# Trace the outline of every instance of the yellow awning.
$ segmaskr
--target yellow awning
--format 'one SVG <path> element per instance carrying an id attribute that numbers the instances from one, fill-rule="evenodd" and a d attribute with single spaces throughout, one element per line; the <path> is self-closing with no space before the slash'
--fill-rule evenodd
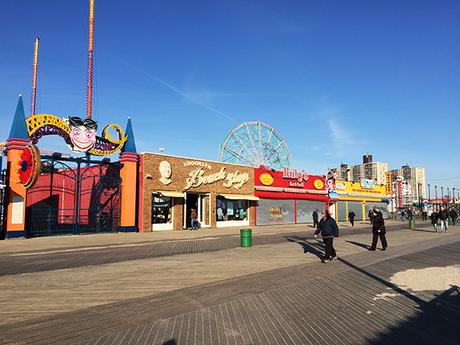
<path id="1" fill-rule="evenodd" d="M 168 191 L 159 191 L 158 193 L 162 195 L 162 196 L 171 197 L 183 198 L 184 196 L 184 194 L 180 192 Z"/>
<path id="2" fill-rule="evenodd" d="M 259 197 L 251 195 L 230 194 L 229 194 L 218 194 L 221 196 L 225 198 L 225 199 L 234 200 L 244 200 L 259 201 L 260 199 Z"/>

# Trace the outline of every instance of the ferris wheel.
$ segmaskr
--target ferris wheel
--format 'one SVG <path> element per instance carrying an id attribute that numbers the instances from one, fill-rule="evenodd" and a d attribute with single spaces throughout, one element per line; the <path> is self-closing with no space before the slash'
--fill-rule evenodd
<path id="1" fill-rule="evenodd" d="M 281 170 L 284 167 L 289 167 L 291 156 L 286 142 L 282 136 L 272 127 L 261 122 L 245 122 L 240 124 L 232 130 L 225 140 L 221 147 L 219 158 L 220 162 L 225 162 L 252 166 L 256 167 L 263 166 L 267 166 L 273 169 Z"/>

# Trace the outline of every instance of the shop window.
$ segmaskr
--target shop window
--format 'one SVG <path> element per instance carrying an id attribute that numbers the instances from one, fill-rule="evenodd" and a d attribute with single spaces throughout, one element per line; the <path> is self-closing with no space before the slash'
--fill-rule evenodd
<path id="1" fill-rule="evenodd" d="M 152 224 L 164 224 L 171 223 L 172 201 L 170 197 L 164 197 L 157 195 L 152 195 Z"/>
<path id="2" fill-rule="evenodd" d="M 221 197 L 217 197 L 217 203 L 216 201 L 217 211 L 217 221 L 226 221 L 243 220 L 247 220 L 247 216 L 248 202 L 247 200 L 229 200 Z"/>

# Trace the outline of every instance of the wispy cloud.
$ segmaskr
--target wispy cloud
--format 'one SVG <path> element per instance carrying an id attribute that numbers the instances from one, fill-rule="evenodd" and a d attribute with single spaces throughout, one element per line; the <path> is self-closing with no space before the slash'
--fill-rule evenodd
<path id="1" fill-rule="evenodd" d="M 328 119 L 328 126 L 333 140 L 336 145 L 336 146 L 353 145 L 357 143 L 357 142 L 353 137 L 352 133 L 347 129 L 344 127 L 343 123 L 339 124 L 336 119 Z"/>
<path id="2" fill-rule="evenodd" d="M 195 93 L 191 93 L 181 89 L 178 87 L 138 67 L 122 59 L 110 56 L 115 60 L 121 64 L 138 73 L 148 78 L 165 87 L 176 94 L 190 102 L 221 116 L 235 123 L 239 122 L 233 117 L 227 113 L 223 112 L 211 105 L 206 102 L 206 98 L 201 95 Z"/>
<path id="3" fill-rule="evenodd" d="M 341 122 L 335 118 L 328 118 L 327 122 L 329 133 L 333 146 L 334 150 L 325 154 L 332 157 L 340 158 L 344 157 L 351 147 L 362 143 L 363 140 L 357 139 L 357 135 L 354 134 L 350 129 L 346 128 L 344 122 Z"/>
<path id="4" fill-rule="evenodd" d="M 324 154 L 329 157 L 336 158 L 345 158 L 348 153 L 354 149 L 356 145 L 361 145 L 364 141 L 354 131 L 347 126 L 347 121 L 343 120 L 348 117 L 344 115 L 345 112 L 341 106 L 333 103 L 327 95 L 322 95 L 319 100 L 317 113 L 317 117 L 323 121 L 326 125 L 327 132 L 326 134 L 329 138 L 327 146 L 328 148 Z"/>

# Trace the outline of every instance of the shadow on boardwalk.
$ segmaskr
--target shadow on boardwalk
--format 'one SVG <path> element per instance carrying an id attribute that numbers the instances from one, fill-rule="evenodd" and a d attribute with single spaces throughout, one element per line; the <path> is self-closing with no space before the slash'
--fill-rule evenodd
<path id="1" fill-rule="evenodd" d="M 460 322 L 460 290 L 458 286 L 453 285 L 447 290 L 433 299 L 427 302 L 394 284 L 363 269 L 342 258 L 338 258 L 339 261 L 368 277 L 373 279 L 384 285 L 414 302 L 417 306 L 418 310 L 414 316 L 384 330 L 368 341 L 368 344 L 377 345 L 384 345 L 392 343 L 399 344 L 459 344 L 460 337 L 457 329 Z"/>
<path id="2" fill-rule="evenodd" d="M 414 316 L 395 325 L 383 331 L 367 342 L 371 345 L 385 345 L 390 343 L 405 344 L 439 344 L 452 345 L 460 343 L 460 336 L 458 332 L 458 327 L 460 320 L 460 291 L 459 287 L 454 285 L 450 288 L 429 302 L 425 302 L 419 306 L 419 309 Z"/>
<path id="3" fill-rule="evenodd" d="M 177 345 L 177 343 L 175 339 L 173 338 L 161 344 L 164 345 Z"/>
<path id="4" fill-rule="evenodd" d="M 289 242 L 293 242 L 297 243 L 303 247 L 304 254 L 305 253 L 310 253 L 317 256 L 318 258 L 323 259 L 324 257 L 324 250 L 325 248 L 323 243 L 318 241 L 312 242 L 313 241 L 308 241 L 306 237 L 292 236 L 285 236 L 285 237 Z"/>
<path id="5" fill-rule="evenodd" d="M 371 248 L 370 245 L 365 244 L 363 243 L 352 241 L 347 240 L 344 242 L 350 243 L 355 245 L 369 250 Z"/>

